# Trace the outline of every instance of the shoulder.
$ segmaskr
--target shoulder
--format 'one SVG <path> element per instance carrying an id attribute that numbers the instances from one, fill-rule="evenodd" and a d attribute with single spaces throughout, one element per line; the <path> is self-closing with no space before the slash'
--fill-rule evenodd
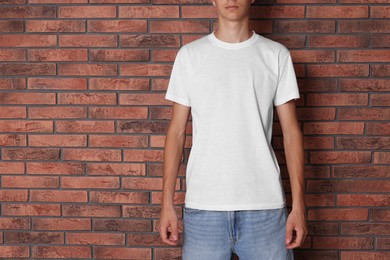
<path id="1" fill-rule="evenodd" d="M 269 52 L 278 57 L 278 59 L 282 59 L 289 55 L 290 53 L 289 49 L 283 44 L 281 43 L 261 35 L 259 35 L 259 39 L 258 44 L 260 49 L 261 48 L 263 50 L 267 50 L 267 52 Z"/>

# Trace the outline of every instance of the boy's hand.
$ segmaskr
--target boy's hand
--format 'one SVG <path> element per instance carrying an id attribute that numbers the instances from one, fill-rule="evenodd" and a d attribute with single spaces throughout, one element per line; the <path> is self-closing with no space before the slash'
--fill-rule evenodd
<path id="1" fill-rule="evenodd" d="M 162 207 L 160 215 L 160 219 L 158 227 L 159 232 L 163 242 L 169 245 L 177 245 L 179 240 L 178 223 L 178 218 L 176 212 L 173 207 Z"/>
<path id="2" fill-rule="evenodd" d="M 288 216 L 286 226 L 286 242 L 285 242 L 287 249 L 292 249 L 298 247 L 300 247 L 303 243 L 306 237 L 308 230 L 305 212 L 305 208 L 297 210 L 293 208 L 293 209 Z M 293 231 L 295 231 L 297 235 L 293 237 Z"/>

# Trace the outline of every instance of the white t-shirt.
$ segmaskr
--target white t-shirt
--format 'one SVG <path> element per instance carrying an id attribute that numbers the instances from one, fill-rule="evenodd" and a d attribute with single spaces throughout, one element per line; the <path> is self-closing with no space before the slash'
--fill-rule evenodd
<path id="1" fill-rule="evenodd" d="M 282 44 L 259 35 L 253 31 L 252 36 L 247 40 L 237 43 L 230 43 L 220 40 L 212 33 L 186 44 L 180 48 L 174 62 L 165 98 L 183 105 L 191 107 L 192 119 L 192 145 L 186 169 L 186 188 L 185 207 L 209 210 L 248 210 L 281 208 L 285 206 L 285 198 L 278 163 L 271 145 L 273 114 L 273 107 L 300 97 L 295 73 L 289 50 Z"/>

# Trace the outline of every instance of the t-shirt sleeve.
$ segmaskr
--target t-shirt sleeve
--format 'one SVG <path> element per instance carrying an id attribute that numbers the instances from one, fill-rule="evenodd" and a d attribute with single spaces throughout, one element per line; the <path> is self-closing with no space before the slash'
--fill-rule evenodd
<path id="1" fill-rule="evenodd" d="M 276 93 L 275 93 L 273 102 L 275 106 L 281 105 L 292 99 L 299 99 L 300 97 L 299 90 L 291 56 L 289 51 L 286 47 L 282 53 L 285 53 L 280 56 L 280 61 L 278 66 L 279 68 L 278 77 L 278 81 L 276 89 Z"/>
<path id="2" fill-rule="evenodd" d="M 190 98 L 188 90 L 188 74 L 187 72 L 184 54 L 184 49 L 185 48 L 181 47 L 178 52 L 175 58 L 170 77 L 166 93 L 165 95 L 165 99 L 173 101 L 189 107 L 191 106 Z"/>

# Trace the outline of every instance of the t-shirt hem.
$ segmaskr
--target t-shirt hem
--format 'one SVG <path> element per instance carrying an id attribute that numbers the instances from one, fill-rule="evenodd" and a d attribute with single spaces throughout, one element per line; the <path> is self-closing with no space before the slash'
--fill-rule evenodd
<path id="1" fill-rule="evenodd" d="M 179 103 L 183 105 L 191 107 L 189 106 L 191 106 L 189 102 L 181 98 L 168 94 L 166 94 L 165 97 L 165 99 Z"/>
<path id="2" fill-rule="evenodd" d="M 274 105 L 277 106 L 287 103 L 289 101 L 295 99 L 293 100 L 297 100 L 301 97 L 298 95 L 292 95 L 294 96 L 285 97 L 287 98 L 279 99 L 279 100 L 274 102 Z"/>
<path id="3" fill-rule="evenodd" d="M 223 206 L 217 205 L 208 205 L 192 203 L 185 203 L 185 207 L 203 210 L 227 211 L 238 210 L 260 210 L 273 209 L 284 208 L 286 205 L 286 203 L 270 204 L 265 205 L 263 204 L 258 204 L 252 205 L 254 204 L 248 205 L 227 205 Z"/>

